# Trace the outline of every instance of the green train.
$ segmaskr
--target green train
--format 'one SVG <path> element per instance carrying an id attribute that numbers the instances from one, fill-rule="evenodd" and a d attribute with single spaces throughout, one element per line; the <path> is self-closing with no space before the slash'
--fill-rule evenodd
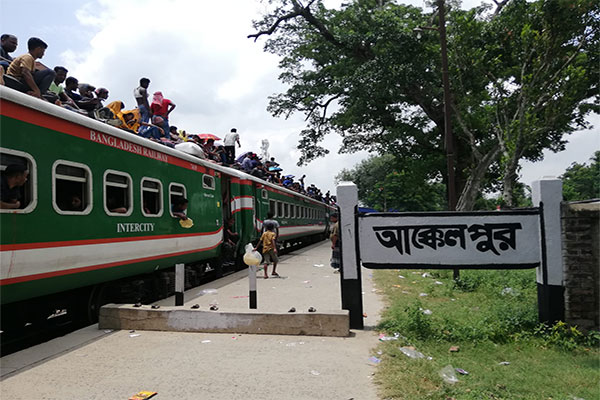
<path id="1" fill-rule="evenodd" d="M 232 218 L 240 239 L 233 258 L 239 260 L 245 243 L 257 241 L 268 212 L 272 211 L 280 224 L 280 241 L 284 245 L 301 241 L 314 241 L 324 238 L 329 231 L 328 217 L 333 208 L 321 202 L 256 178 L 238 170 L 213 164 L 7 88 L 0 86 L 0 159 L 2 172 L 11 164 L 24 165 L 29 172 L 28 181 L 20 187 L 21 199 L 19 209 L 0 209 L 0 295 L 3 317 L 35 313 L 42 317 L 50 311 L 61 307 L 76 308 L 91 315 L 106 301 L 116 301 L 129 291 L 134 291 L 143 299 L 159 292 L 164 296 L 171 293 L 174 286 L 173 266 L 177 263 L 186 263 L 186 278 L 223 268 L 223 246 L 224 222 Z M 195 222 L 191 228 L 185 229 L 173 215 L 172 205 L 181 197 L 188 198 L 187 216 Z"/>

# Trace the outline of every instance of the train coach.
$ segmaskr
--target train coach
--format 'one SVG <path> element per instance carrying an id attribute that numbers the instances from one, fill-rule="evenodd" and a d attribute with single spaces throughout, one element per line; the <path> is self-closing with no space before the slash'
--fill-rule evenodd
<path id="1" fill-rule="evenodd" d="M 174 287 L 174 263 L 186 263 L 186 279 L 190 282 L 209 271 L 222 272 L 224 259 L 223 242 L 225 221 L 232 219 L 240 239 L 233 255 L 233 260 L 239 260 L 244 244 L 256 240 L 269 211 L 273 212 L 280 225 L 280 241 L 284 244 L 322 239 L 328 234 L 331 206 L 236 170 L 205 161 L 37 99 L 0 86 L 0 168 L 4 171 L 10 164 L 23 165 L 29 172 L 28 181 L 21 187 L 21 203 L 19 209 L 0 209 L 0 297 L 2 308 L 2 323 L 45 318 L 58 308 L 84 314 L 93 321 L 100 305 L 110 301 L 143 301 L 171 294 Z M 187 216 L 193 220 L 193 226 L 185 229 L 173 212 L 173 206 L 181 197 L 188 200 Z"/>

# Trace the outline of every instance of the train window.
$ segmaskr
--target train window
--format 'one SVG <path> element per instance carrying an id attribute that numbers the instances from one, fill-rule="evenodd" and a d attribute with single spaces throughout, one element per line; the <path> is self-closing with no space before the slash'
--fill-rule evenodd
<path id="1" fill-rule="evenodd" d="M 268 193 L 266 189 L 262 189 L 261 193 L 262 199 L 268 199 Z"/>
<path id="2" fill-rule="evenodd" d="M 289 204 L 287 203 L 283 203 L 283 215 L 281 215 L 285 218 L 289 218 Z"/>
<path id="3" fill-rule="evenodd" d="M 296 205 L 296 218 L 301 218 L 300 209 L 302 208 L 298 205 Z"/>
<path id="4" fill-rule="evenodd" d="M 274 200 L 270 200 L 269 203 L 269 212 L 273 214 L 274 217 L 276 217 L 276 201 Z"/>
<path id="5" fill-rule="evenodd" d="M 214 190 L 215 188 L 215 180 L 213 176 L 208 175 L 204 174 L 203 177 L 203 188 L 211 190 Z"/>
<path id="6" fill-rule="evenodd" d="M 182 198 L 186 198 L 186 189 L 183 185 L 175 183 L 171 183 L 169 186 L 169 190 L 170 212 L 170 216 L 175 217 L 173 214 L 173 206 L 178 200 Z M 187 209 L 183 212 L 187 215 Z"/>
<path id="7" fill-rule="evenodd" d="M 57 213 L 70 215 L 77 214 L 85 215 L 90 213 L 93 205 L 92 186 L 92 173 L 88 166 L 78 163 L 62 160 L 58 160 L 54 163 L 52 171 L 53 175 L 52 195 L 53 207 Z"/>
<path id="8" fill-rule="evenodd" d="M 277 215 L 275 216 L 282 218 L 280 217 L 284 217 L 283 208 L 283 203 L 279 201 L 277 203 Z"/>
<path id="9" fill-rule="evenodd" d="M 290 218 L 295 218 L 295 208 L 294 204 L 290 204 Z"/>
<path id="10" fill-rule="evenodd" d="M 163 215 L 163 207 L 162 184 L 159 180 L 145 177 L 141 181 L 141 198 L 142 202 L 141 206 L 142 214 L 148 217 L 158 217 Z"/>
<path id="11" fill-rule="evenodd" d="M 104 175 L 104 206 L 106 214 L 113 216 L 127 216 L 131 215 L 133 208 L 132 200 L 133 196 L 132 189 L 132 180 L 129 174 L 122 172 L 111 170 L 107 170 Z"/>
<path id="12" fill-rule="evenodd" d="M 37 168 L 35 161 L 30 154 L 23 152 L 4 148 L 0 148 L 0 169 L 2 173 L 2 181 L 8 179 L 6 169 L 11 166 L 9 170 L 21 170 L 25 168 L 27 172 L 26 175 L 18 173 L 16 178 L 10 178 L 10 180 L 17 179 L 26 179 L 24 183 L 17 182 L 17 186 L 13 186 L 14 201 L 9 201 L 0 208 L 0 212 L 7 213 L 29 213 L 36 207 L 37 201 L 37 176 L 36 172 Z M 15 175 L 9 172 L 13 177 Z"/>

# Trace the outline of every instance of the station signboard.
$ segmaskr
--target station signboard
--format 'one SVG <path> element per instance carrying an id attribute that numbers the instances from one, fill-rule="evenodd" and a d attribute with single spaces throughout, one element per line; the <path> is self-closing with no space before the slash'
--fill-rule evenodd
<path id="1" fill-rule="evenodd" d="M 368 268 L 413 268 L 508 269 L 534 268 L 540 266 L 540 214 L 538 209 L 492 212 L 381 213 L 363 214 L 358 216 L 359 253 L 362 265 Z"/>

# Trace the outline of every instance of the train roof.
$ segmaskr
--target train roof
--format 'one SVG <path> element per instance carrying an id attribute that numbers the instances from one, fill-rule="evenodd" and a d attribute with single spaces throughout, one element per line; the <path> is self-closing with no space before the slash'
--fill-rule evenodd
<path id="1" fill-rule="evenodd" d="M 104 123 L 57 106 L 48 102 L 0 85 L 0 99 L 7 100 L 52 116 L 60 118 L 74 123 L 139 145 L 156 151 L 170 155 L 237 178 L 245 180 L 249 180 L 285 193 L 295 196 L 332 208 L 331 206 L 307 196 L 291 190 L 271 183 L 248 174 L 242 171 L 232 168 L 223 166 L 203 160 L 178 150 L 170 148 Z"/>

